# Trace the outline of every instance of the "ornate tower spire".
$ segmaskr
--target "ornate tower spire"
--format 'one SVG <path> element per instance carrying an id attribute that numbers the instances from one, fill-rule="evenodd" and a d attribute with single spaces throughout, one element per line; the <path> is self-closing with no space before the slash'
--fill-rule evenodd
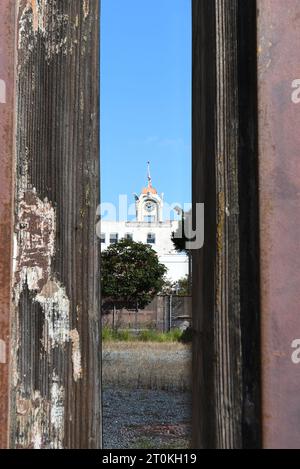
<path id="1" fill-rule="evenodd" d="M 150 170 L 150 161 L 148 161 L 147 164 L 147 173 L 148 183 L 148 187 L 152 187 L 152 180 Z"/>
<path id="2" fill-rule="evenodd" d="M 140 196 L 135 195 L 136 202 L 136 206 L 137 222 L 148 222 L 161 223 L 163 220 L 163 200 L 158 194 L 157 190 L 152 186 L 152 180 L 150 170 L 150 163 L 148 160 L 147 165 L 147 177 L 148 183 L 147 187 L 142 188 Z"/>

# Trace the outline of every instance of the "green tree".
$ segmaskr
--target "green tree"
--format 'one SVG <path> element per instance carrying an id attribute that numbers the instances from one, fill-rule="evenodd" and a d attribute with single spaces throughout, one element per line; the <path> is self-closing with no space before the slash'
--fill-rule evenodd
<path id="1" fill-rule="evenodd" d="M 174 294 L 178 296 L 189 296 L 190 294 L 190 290 L 189 279 L 188 275 L 187 275 L 174 282 L 167 280 L 165 281 L 161 291 L 160 293 L 164 295 L 169 295 Z"/>
<path id="2" fill-rule="evenodd" d="M 148 245 L 128 240 L 122 240 L 117 243 L 110 245 L 101 255 L 101 275 L 102 295 L 103 299 L 117 304 L 121 308 L 143 308 L 149 304 L 157 293 L 161 290 L 164 283 L 164 276 L 167 270 L 165 266 L 161 264 L 155 251 Z"/>
<path id="3" fill-rule="evenodd" d="M 188 275 L 178 280 L 176 287 L 176 291 L 178 296 L 188 296 L 190 293 L 190 284 Z"/>

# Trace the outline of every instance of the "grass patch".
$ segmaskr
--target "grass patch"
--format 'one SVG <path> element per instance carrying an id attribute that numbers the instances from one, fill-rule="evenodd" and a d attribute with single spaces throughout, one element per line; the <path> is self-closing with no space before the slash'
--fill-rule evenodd
<path id="1" fill-rule="evenodd" d="M 157 450 L 164 449 L 189 449 L 191 444 L 187 441 L 182 439 L 178 440 L 172 440 L 168 442 L 161 442 L 159 443 L 153 439 L 149 438 L 141 438 L 136 440 L 135 440 L 132 447 L 135 449 L 159 449 Z"/>
<path id="2" fill-rule="evenodd" d="M 141 341 L 133 340 L 135 341 L 108 341 L 103 344 L 103 384 L 108 387 L 127 388 L 139 388 L 156 390 L 189 391 L 191 388 L 191 349 L 190 345 L 169 341 L 165 342 Z"/>
<path id="3" fill-rule="evenodd" d="M 132 332 L 129 330 L 117 330 L 115 331 L 107 327 L 103 327 L 102 332 L 102 338 L 103 342 L 114 342 L 112 341 L 121 342 L 156 342 L 160 343 L 173 342 L 178 342 L 182 341 L 183 337 L 183 333 L 178 329 L 173 329 L 168 332 L 162 332 L 152 329 L 147 330 L 136 333 Z"/>
<path id="4" fill-rule="evenodd" d="M 115 331 L 110 328 L 104 327 L 102 330 L 102 340 L 105 342 L 121 341 L 123 342 L 132 341 L 133 337 L 132 333 L 128 330 L 123 330 Z"/>

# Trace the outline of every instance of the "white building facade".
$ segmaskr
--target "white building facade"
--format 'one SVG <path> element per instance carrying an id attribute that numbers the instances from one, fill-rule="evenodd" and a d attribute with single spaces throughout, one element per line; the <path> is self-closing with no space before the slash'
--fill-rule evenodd
<path id="1" fill-rule="evenodd" d="M 163 221 L 163 195 L 159 195 L 156 190 L 152 187 L 152 183 L 149 168 L 148 170 L 148 186 L 143 188 L 140 195 L 135 195 L 136 203 L 136 221 L 101 221 L 101 246 L 102 250 L 107 248 L 110 244 L 115 243 L 123 239 L 130 239 L 136 242 L 141 242 L 149 245 L 157 252 L 160 262 L 166 266 L 168 270 L 166 276 L 170 281 L 175 282 L 188 275 L 189 269 L 189 263 L 188 256 L 184 253 L 179 253 L 174 249 L 174 245 L 172 241 L 172 233 L 178 229 L 179 221 Z"/>

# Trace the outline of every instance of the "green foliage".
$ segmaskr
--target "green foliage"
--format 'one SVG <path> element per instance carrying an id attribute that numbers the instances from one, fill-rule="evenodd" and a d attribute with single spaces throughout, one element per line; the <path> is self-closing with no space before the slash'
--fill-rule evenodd
<path id="1" fill-rule="evenodd" d="M 107 250 L 103 251 L 101 257 L 101 274 L 102 298 L 118 302 L 118 307 L 131 308 L 143 308 L 152 301 L 154 297 L 161 289 L 164 283 L 164 276 L 167 270 L 165 266 L 159 262 L 157 254 L 150 246 L 129 240 L 121 240 L 120 242 L 110 245 Z"/>
<path id="2" fill-rule="evenodd" d="M 178 282 L 172 282 L 168 280 L 165 281 L 162 289 L 160 293 L 164 295 L 176 294 L 178 296 L 189 296 L 190 294 L 190 289 L 189 280 L 188 276 L 186 276 L 176 281 Z"/>
<path id="3" fill-rule="evenodd" d="M 111 328 L 105 327 L 103 327 L 102 330 L 102 340 L 105 341 L 110 341 L 114 340 L 114 332 Z"/>
<path id="4" fill-rule="evenodd" d="M 117 341 L 128 342 L 132 341 L 151 342 L 157 342 L 161 343 L 168 342 L 177 342 L 181 341 L 182 337 L 182 332 L 178 329 L 173 329 L 168 332 L 162 332 L 151 329 L 143 331 L 137 334 L 135 334 L 128 330 L 114 331 L 111 328 L 105 327 L 102 330 L 102 341 Z"/>
<path id="5" fill-rule="evenodd" d="M 161 295 L 169 295 L 173 292 L 175 287 L 175 283 L 170 281 L 171 280 L 166 279 L 164 282 L 163 286 L 160 292 Z"/>
<path id="6" fill-rule="evenodd" d="M 133 340 L 133 334 L 128 330 L 114 330 L 108 327 L 103 327 L 102 330 L 102 339 L 104 342 L 115 341 L 124 341 L 124 342 Z"/>
<path id="7" fill-rule="evenodd" d="M 139 340 L 146 342 L 176 342 L 180 340 L 181 335 L 181 331 L 176 329 L 166 332 L 161 332 L 151 329 L 150 330 L 142 331 L 139 335 Z"/>
<path id="8" fill-rule="evenodd" d="M 190 286 L 189 279 L 188 275 L 178 280 L 177 284 L 178 288 L 176 292 L 178 296 L 186 296 L 190 295 Z"/>

